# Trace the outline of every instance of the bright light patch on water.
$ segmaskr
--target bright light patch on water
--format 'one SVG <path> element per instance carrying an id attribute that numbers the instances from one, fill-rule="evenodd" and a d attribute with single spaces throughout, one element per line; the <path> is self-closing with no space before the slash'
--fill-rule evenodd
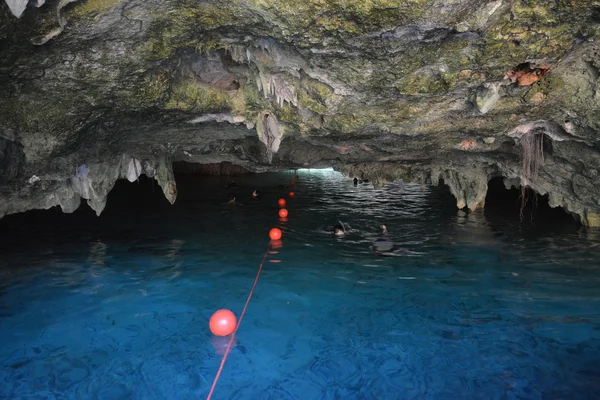
<path id="1" fill-rule="evenodd" d="M 316 173 L 333 172 L 334 170 L 331 166 L 330 168 L 312 169 L 300 169 L 296 170 L 299 172 L 308 173 Z"/>

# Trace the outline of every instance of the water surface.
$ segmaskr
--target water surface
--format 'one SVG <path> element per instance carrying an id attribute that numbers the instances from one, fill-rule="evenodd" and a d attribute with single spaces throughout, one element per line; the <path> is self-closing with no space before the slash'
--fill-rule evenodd
<path id="1" fill-rule="evenodd" d="M 284 232 L 283 247 L 269 256 L 212 399 L 598 399 L 600 391 L 600 236 L 554 217 L 520 223 L 515 212 L 502 212 L 458 213 L 447 190 L 398 182 L 376 190 L 369 184 L 357 185 L 333 171 L 301 171 L 294 187 L 289 186 L 293 173 L 269 174 L 235 178 L 238 188 L 229 189 L 225 178 L 178 177 L 179 198 L 171 207 L 152 181 L 120 182 L 110 196 L 105 213 L 99 219 L 86 206 L 71 216 L 53 210 L 32 212 L 0 219 L 0 399 L 193 399 L 206 398 L 228 339 L 212 337 L 207 321 L 218 308 L 228 308 L 239 316 L 268 243 L 268 229 L 279 225 Z M 384 222 L 398 249 L 382 257 L 369 249 Z M 295 197 L 288 200 L 289 220 L 278 221 L 276 199 L 294 189 Z M 350 229 L 344 238 L 334 238 L 329 231 L 339 218 Z M 227 208 L 222 205 L 233 192 L 242 206 Z M 263 200 L 254 201 L 250 194 L 258 187 Z"/>

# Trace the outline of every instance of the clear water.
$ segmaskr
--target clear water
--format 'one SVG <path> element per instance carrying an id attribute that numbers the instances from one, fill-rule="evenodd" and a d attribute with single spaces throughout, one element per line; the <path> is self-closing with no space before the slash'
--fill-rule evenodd
<path id="1" fill-rule="evenodd" d="M 600 399 L 600 237 L 566 222 L 533 226 L 520 225 L 514 214 L 457 214 L 452 199 L 445 190 L 398 183 L 377 190 L 369 185 L 354 185 L 334 172 L 300 172 L 287 223 L 278 221 L 276 199 L 290 189 L 277 186 L 291 181 L 292 174 L 272 174 L 235 178 L 240 188 L 228 190 L 222 178 L 182 178 L 179 182 L 179 198 L 175 206 L 168 205 L 155 185 L 120 183 L 110 198 L 106 213 L 98 219 L 88 208 L 69 216 L 53 210 L 10 217 L 0 221 L 0 399 L 206 399 L 228 340 L 211 336 L 207 321 L 216 309 L 229 308 L 239 316 L 268 243 L 267 230 L 276 225 L 284 229 L 283 247 L 267 261 L 212 399 Z M 384 222 L 399 249 L 386 257 L 375 254 L 368 248 Z M 350 226 L 348 235 L 338 240 L 329 231 L 338 218 Z M 243 205 L 229 210 L 221 206 L 232 190 Z M 249 195 L 255 187 L 263 191 L 263 201 L 253 201 Z"/>

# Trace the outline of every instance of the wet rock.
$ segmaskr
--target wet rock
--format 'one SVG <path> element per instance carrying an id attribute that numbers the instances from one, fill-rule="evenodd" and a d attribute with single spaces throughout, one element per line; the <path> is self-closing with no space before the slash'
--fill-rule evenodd
<path id="1" fill-rule="evenodd" d="M 22 169 L 25 164 L 25 157 L 22 146 L 15 138 L 8 135 L 8 134 L 4 137 L 0 136 L 0 176 L 4 181 L 8 182 L 12 181 L 22 173 Z"/>
<path id="2" fill-rule="evenodd" d="M 487 83 L 478 89 L 476 97 L 476 101 L 477 107 L 482 114 L 485 114 L 493 108 L 500 98 L 499 90 L 501 85 L 498 83 Z"/>
<path id="3" fill-rule="evenodd" d="M 460 209 L 467 207 L 472 211 L 481 208 L 485 205 L 485 199 L 487 192 L 488 182 L 492 176 L 485 169 L 477 168 L 457 168 L 455 169 L 448 169 L 437 172 L 436 176 L 434 179 L 434 184 L 438 183 L 440 178 L 447 185 L 457 201 L 457 208 Z"/>
<path id="4" fill-rule="evenodd" d="M 600 215 L 595 213 L 587 213 L 586 216 L 586 225 L 590 227 L 600 227 Z"/>

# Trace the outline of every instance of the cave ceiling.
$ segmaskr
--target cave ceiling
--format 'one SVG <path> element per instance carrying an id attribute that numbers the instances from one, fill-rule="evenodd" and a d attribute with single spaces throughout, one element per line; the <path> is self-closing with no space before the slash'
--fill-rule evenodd
<path id="1" fill-rule="evenodd" d="M 157 179 L 169 201 L 174 202 L 177 194 L 172 162 L 217 163 L 227 161 L 257 172 L 299 168 L 333 167 L 349 176 L 368 178 L 378 185 L 398 179 L 426 184 L 447 183 L 460 208 L 483 208 L 489 179 L 503 176 L 507 187 L 524 185 L 549 198 L 550 205 L 563 207 L 587 226 L 600 226 L 600 145 L 598 104 L 600 1 L 548 0 L 310 0 L 206 0 L 6 0 L 0 7 L 0 215 L 59 205 L 66 213 L 76 210 L 83 199 L 99 214 L 116 179 L 136 180 L 141 173 Z"/>

